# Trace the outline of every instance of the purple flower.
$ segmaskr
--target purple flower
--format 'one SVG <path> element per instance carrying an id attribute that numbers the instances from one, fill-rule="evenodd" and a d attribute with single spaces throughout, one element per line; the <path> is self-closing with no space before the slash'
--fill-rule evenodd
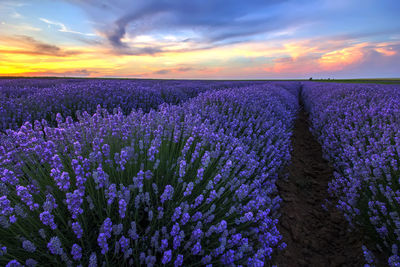
<path id="1" fill-rule="evenodd" d="M 191 194 L 194 186 L 193 182 L 191 182 L 187 184 L 185 191 L 183 195 L 186 196 L 192 195 Z"/>
<path id="2" fill-rule="evenodd" d="M 110 146 L 107 144 L 103 144 L 102 149 L 102 151 L 105 157 L 109 157 L 110 153 Z"/>
<path id="3" fill-rule="evenodd" d="M 32 211 L 40 207 L 39 206 L 37 203 L 34 203 L 32 195 L 31 195 L 26 187 L 20 185 L 16 187 L 17 194 L 26 205 L 29 206 L 30 210 L 32 210 Z"/>
<path id="4" fill-rule="evenodd" d="M 47 245 L 47 247 L 52 254 L 57 255 L 61 255 L 63 252 L 63 250 L 61 246 L 61 243 L 58 237 L 56 236 L 54 237 L 52 237 Z"/>
<path id="5" fill-rule="evenodd" d="M 0 214 L 6 216 L 13 214 L 14 208 L 11 207 L 11 204 L 10 200 L 7 199 L 7 196 L 1 196 L 0 199 Z"/>
<path id="6" fill-rule="evenodd" d="M 88 267 L 97 267 L 97 257 L 95 252 L 92 252 L 90 256 L 89 261 Z"/>
<path id="7" fill-rule="evenodd" d="M 223 220 L 218 224 L 217 228 L 217 232 L 221 233 L 222 232 L 226 229 L 227 229 L 227 222 L 224 220 Z"/>
<path id="8" fill-rule="evenodd" d="M 164 212 L 163 207 L 158 207 L 157 210 L 158 210 L 158 214 L 157 219 L 162 219 L 164 214 Z"/>
<path id="9" fill-rule="evenodd" d="M 54 179 L 56 182 L 56 183 L 60 190 L 65 191 L 66 191 L 69 189 L 70 185 L 70 178 L 68 173 L 66 172 L 62 172 L 61 174 L 60 170 L 56 169 L 53 168 L 51 171 L 51 175 Z"/>
<path id="10" fill-rule="evenodd" d="M 76 185 L 78 189 L 81 193 L 83 195 L 84 195 L 85 189 L 86 178 L 84 176 L 78 175 L 76 177 Z"/>
<path id="11" fill-rule="evenodd" d="M 11 215 L 9 218 L 10 223 L 12 223 L 12 224 L 16 222 L 17 221 L 17 217 L 15 215 Z"/>
<path id="12" fill-rule="evenodd" d="M 400 257 L 397 255 L 393 255 L 389 257 L 388 262 L 389 266 L 392 267 L 396 267 L 400 266 Z"/>
<path id="13" fill-rule="evenodd" d="M 196 242 L 196 243 L 193 247 L 191 251 L 193 255 L 197 255 L 200 254 L 201 250 L 202 250 L 202 246 L 201 246 L 200 242 Z"/>
<path id="14" fill-rule="evenodd" d="M 73 222 L 72 224 L 72 228 L 77 238 L 80 239 L 82 237 L 83 231 L 83 230 L 80 224 L 78 223 L 80 222 Z"/>
<path id="15" fill-rule="evenodd" d="M 186 212 L 182 215 L 180 223 L 181 225 L 185 225 L 190 219 L 190 217 L 189 213 Z"/>
<path id="16" fill-rule="evenodd" d="M 71 251 L 71 255 L 72 255 L 74 260 L 80 260 L 82 256 L 82 248 L 77 244 L 73 244 L 72 247 Z"/>
<path id="17" fill-rule="evenodd" d="M 7 169 L 4 169 L 2 174 L 1 179 L 2 182 L 7 184 L 7 183 L 14 186 L 18 184 L 19 183 L 19 179 L 15 176 L 14 172 Z"/>
<path id="18" fill-rule="evenodd" d="M 107 241 L 107 235 L 104 233 L 100 233 L 97 239 L 98 245 L 99 245 L 101 249 L 101 253 L 104 254 L 106 254 L 107 253 L 109 249 Z"/>
<path id="19" fill-rule="evenodd" d="M 203 215 L 202 216 L 202 212 L 199 211 L 197 212 L 192 216 L 192 220 L 195 222 L 202 219 Z"/>
<path id="20" fill-rule="evenodd" d="M 252 221 L 253 219 L 253 213 L 251 212 L 249 212 L 245 214 L 244 218 L 244 222 Z"/>
<path id="21" fill-rule="evenodd" d="M 107 238 L 110 238 L 111 237 L 112 227 L 112 222 L 110 218 L 106 218 L 103 223 L 101 227 L 101 228 L 100 232 L 105 234 Z"/>
<path id="22" fill-rule="evenodd" d="M 0 244 L 0 257 L 6 254 L 7 252 L 7 247 L 5 246 L 1 246 Z"/>
<path id="23" fill-rule="evenodd" d="M 186 165 L 187 165 L 185 160 L 181 160 L 180 162 L 179 177 L 182 178 L 185 176 L 186 170 Z"/>
<path id="24" fill-rule="evenodd" d="M 54 221 L 54 217 L 49 211 L 45 211 L 41 213 L 40 214 L 40 219 L 44 225 L 50 226 L 51 229 L 54 230 L 58 227 L 57 226 Z"/>
<path id="25" fill-rule="evenodd" d="M 170 262 L 172 258 L 172 251 L 170 250 L 168 250 L 164 252 L 162 260 L 162 264 L 164 264 L 164 265 Z"/>
<path id="26" fill-rule="evenodd" d="M 183 238 L 179 235 L 175 235 L 173 239 L 173 249 L 176 250 L 180 247 L 182 239 Z"/>
<path id="27" fill-rule="evenodd" d="M 374 260 L 374 256 L 371 251 L 366 248 L 367 247 L 363 245 L 362 248 L 364 256 L 365 259 L 368 264 L 373 264 Z"/>
<path id="28" fill-rule="evenodd" d="M 24 265 L 20 264 L 17 260 L 11 260 L 11 261 L 7 263 L 6 267 L 21 267 Z"/>
<path id="29" fill-rule="evenodd" d="M 204 170 L 203 168 L 199 168 L 197 172 L 197 176 L 198 180 L 199 181 L 203 180 Z"/>
<path id="30" fill-rule="evenodd" d="M 22 245 L 23 249 L 27 251 L 27 252 L 31 252 L 32 253 L 36 251 L 36 247 L 31 241 L 27 240 L 23 241 Z"/>
<path id="31" fill-rule="evenodd" d="M 125 200 L 124 199 L 120 199 L 119 202 L 119 214 L 121 219 L 123 219 L 125 217 L 125 213 L 127 208 L 127 204 Z"/>
<path id="32" fill-rule="evenodd" d="M 223 265 L 232 265 L 234 262 L 234 258 L 235 254 L 234 250 L 230 249 L 230 250 L 223 254 L 221 258 L 221 261 Z"/>
<path id="33" fill-rule="evenodd" d="M 240 243 L 240 242 L 242 238 L 242 234 L 240 233 L 232 235 L 231 240 L 231 245 L 234 246 Z"/>
<path id="34" fill-rule="evenodd" d="M 135 240 L 139 238 L 139 235 L 135 232 L 137 231 L 136 226 L 136 224 L 133 220 L 131 223 L 131 229 L 129 229 L 128 233 L 130 238 L 133 240 Z"/>
<path id="35" fill-rule="evenodd" d="M 118 236 L 119 235 L 122 233 L 123 229 L 123 224 L 119 223 L 121 224 L 114 224 L 112 227 L 114 235 Z"/>
<path id="36" fill-rule="evenodd" d="M 83 209 L 80 207 L 83 202 L 83 198 L 82 200 L 83 195 L 81 191 L 75 189 L 73 193 L 66 193 L 66 201 L 68 209 L 72 215 L 73 220 L 74 219 L 77 219 L 79 215 L 83 213 Z"/>
<path id="37" fill-rule="evenodd" d="M 33 267 L 37 266 L 38 262 L 35 260 L 30 258 L 25 261 L 25 265 L 28 267 Z"/>
<path id="38" fill-rule="evenodd" d="M 204 266 L 205 265 L 211 262 L 212 258 L 210 255 L 208 255 L 204 256 L 201 260 L 201 262 Z"/>
<path id="39" fill-rule="evenodd" d="M 114 202 L 113 201 L 117 194 L 116 185 L 117 184 L 111 184 L 108 189 L 109 190 L 105 190 L 107 191 L 106 197 L 108 200 L 107 199 L 107 204 L 110 205 Z"/>
<path id="40" fill-rule="evenodd" d="M 174 263 L 174 267 L 177 267 L 182 266 L 183 262 L 183 256 L 184 255 L 178 254 L 176 259 Z"/>
<path id="41" fill-rule="evenodd" d="M 161 241 L 161 245 L 160 249 L 162 250 L 166 250 L 164 249 L 168 248 L 168 240 L 166 239 L 162 239 Z"/>
<path id="42" fill-rule="evenodd" d="M 180 216 L 182 212 L 182 208 L 181 207 L 177 207 L 177 209 L 176 207 L 173 215 L 171 219 L 173 222 L 174 222 L 179 219 Z"/>
<path id="43" fill-rule="evenodd" d="M 204 199 L 204 197 L 201 193 L 195 200 L 195 203 L 191 205 L 192 208 L 196 208 L 197 207 L 201 204 Z"/>
<path id="44" fill-rule="evenodd" d="M 203 231 L 200 229 L 195 229 L 192 233 L 192 237 L 191 235 L 192 240 L 200 240 L 203 236 Z"/>
<path id="45" fill-rule="evenodd" d="M 123 253 L 124 252 L 129 248 L 129 238 L 128 240 L 125 236 L 121 236 L 121 237 L 118 242 L 119 242 L 119 244 Z"/>
<path id="46" fill-rule="evenodd" d="M 75 152 L 75 155 L 77 155 L 81 154 L 82 150 L 81 152 L 82 147 L 80 143 L 77 141 L 73 143 L 74 148 Z"/>
<path id="47" fill-rule="evenodd" d="M 217 192 L 214 190 L 212 190 L 209 195 L 210 196 L 206 199 L 206 203 L 208 204 L 212 202 L 217 196 Z"/>
<path id="48" fill-rule="evenodd" d="M 43 205 L 43 209 L 50 212 L 54 209 L 58 207 L 58 204 L 57 206 L 56 201 L 53 195 L 49 193 L 46 196 L 46 200 Z"/>
<path id="49" fill-rule="evenodd" d="M 174 188 L 170 185 L 166 185 L 165 189 L 163 193 L 160 198 L 161 199 L 161 203 L 163 203 L 167 200 L 171 200 L 174 192 Z"/>
<path id="50" fill-rule="evenodd" d="M 180 230 L 179 223 L 175 223 L 172 228 L 171 232 L 171 236 L 174 236 L 178 234 Z"/>
<path id="51" fill-rule="evenodd" d="M 94 172 L 93 175 L 94 180 L 98 187 L 99 188 L 105 187 L 108 183 L 108 176 L 103 170 L 101 165 L 97 168 L 97 172 Z"/>

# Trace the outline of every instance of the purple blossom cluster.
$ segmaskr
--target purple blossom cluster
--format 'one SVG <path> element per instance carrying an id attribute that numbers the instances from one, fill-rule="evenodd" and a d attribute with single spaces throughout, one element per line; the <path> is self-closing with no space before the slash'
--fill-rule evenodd
<path id="1" fill-rule="evenodd" d="M 369 238 L 376 243 L 376 249 L 384 255 L 389 255 L 387 265 L 392 266 L 400 266 L 400 258 L 396 248 L 400 245 L 400 133 L 400 87 L 396 85 L 354 84 L 330 84 L 306 83 L 303 87 L 303 95 L 306 108 L 310 113 L 313 132 L 323 147 L 324 155 L 335 167 L 334 179 L 329 183 L 329 193 L 339 198 L 337 205 L 352 226 L 368 229 Z M 367 248 L 363 248 L 368 264 L 372 264 L 373 259 L 372 254 Z"/>
<path id="2" fill-rule="evenodd" d="M 162 264 L 173 266 L 188 266 L 192 264 L 257 266 L 270 260 L 273 252 L 284 245 L 277 227 L 280 200 L 275 183 L 278 176 L 290 159 L 290 144 L 291 130 L 298 107 L 298 83 L 259 82 L 252 84 L 247 83 L 221 82 L 224 86 L 231 84 L 231 88 L 207 91 L 180 105 L 164 104 L 146 113 L 136 109 L 127 115 L 121 107 L 111 113 L 99 106 L 94 112 L 81 112 L 75 118 L 56 115 L 58 125 L 54 127 L 44 121 L 26 122 L 17 130 L 7 130 L 0 143 L 0 204 L 2 208 L 0 231 L 0 244 L 6 248 L 0 257 L 0 265 L 14 264 L 13 260 L 23 263 L 30 259 L 42 265 L 50 258 L 54 265 L 85 265 L 94 266 L 107 265 L 156 266 Z M 24 239 L 25 254 L 15 253 L 22 246 L 16 247 L 14 232 Z M 198 82 L 205 87 L 216 87 L 217 82 Z M 23 207 L 26 215 L 16 211 Z M 16 220 L 10 223 L 12 215 Z"/>
<path id="3" fill-rule="evenodd" d="M 163 103 L 177 104 L 208 90 L 237 87 L 251 83 L 249 82 L 209 81 L 137 80 L 71 79 L 3 79 L 0 82 L 0 132 L 9 129 L 18 129 L 24 122 L 45 119 L 49 125 L 55 126 L 63 120 L 56 114 L 60 114 L 64 117 L 70 116 L 75 119 L 77 111 L 85 111 L 91 114 L 95 113 L 99 104 L 110 112 L 120 107 L 124 114 L 129 114 L 133 109 L 147 112 L 151 109 L 155 109 Z"/>

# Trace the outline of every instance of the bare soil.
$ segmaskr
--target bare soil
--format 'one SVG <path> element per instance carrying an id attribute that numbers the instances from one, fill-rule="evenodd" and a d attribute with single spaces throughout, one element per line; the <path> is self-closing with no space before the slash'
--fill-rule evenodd
<path id="1" fill-rule="evenodd" d="M 362 235 L 357 232 L 349 232 L 347 222 L 339 210 L 332 205 L 325 210 L 322 206 L 327 198 L 334 203 L 334 199 L 329 198 L 327 191 L 328 184 L 333 178 L 333 168 L 322 157 L 322 151 L 321 147 L 309 130 L 308 116 L 302 108 L 296 122 L 292 138 L 293 149 L 292 154 L 292 164 L 288 166 L 289 178 L 279 180 L 278 185 L 279 193 L 283 200 L 281 207 L 281 214 L 279 229 L 287 246 L 276 258 L 276 265 L 281 266 L 324 266 L 363 266 L 365 262 L 362 250 Z"/>

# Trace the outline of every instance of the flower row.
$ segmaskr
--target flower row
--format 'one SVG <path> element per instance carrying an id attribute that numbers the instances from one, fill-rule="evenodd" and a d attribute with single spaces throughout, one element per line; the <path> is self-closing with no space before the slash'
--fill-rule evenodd
<path id="1" fill-rule="evenodd" d="M 0 132 L 9 129 L 18 129 L 24 122 L 45 119 L 52 126 L 56 125 L 56 114 L 60 113 L 64 117 L 70 116 L 75 120 L 77 110 L 86 111 L 92 115 L 96 110 L 96 106 L 100 104 L 104 108 L 111 112 L 116 108 L 120 107 L 124 114 L 128 114 L 134 109 L 141 109 L 146 112 L 152 109 L 156 109 L 160 104 L 165 103 L 177 104 L 196 96 L 200 93 L 209 90 L 246 85 L 249 82 L 237 82 L 217 81 L 213 82 L 205 81 L 132 80 L 70 79 L 5 79 L 0 81 Z"/>
<path id="2" fill-rule="evenodd" d="M 329 192 L 338 198 L 338 205 L 351 225 L 363 228 L 370 239 L 370 244 L 376 244 L 379 251 L 388 258 L 388 265 L 393 266 L 400 266 L 400 260 L 398 249 L 400 242 L 400 119 L 400 86 L 386 85 L 329 84 L 306 83 L 303 88 L 303 95 L 307 110 L 309 111 L 314 133 L 322 145 L 325 155 L 334 165 L 336 171 L 334 179 L 329 185 Z M 372 259 L 366 247 L 363 247 L 368 262 L 372 265 Z"/>
<path id="3" fill-rule="evenodd" d="M 259 83 L 251 86 L 206 92 L 179 106 L 165 104 L 147 113 L 136 109 L 126 116 L 120 107 L 111 114 L 99 106 L 93 115 L 87 112 L 78 112 L 75 119 L 56 115 L 57 127 L 50 127 L 45 120 L 25 123 L 19 130 L 9 130 L 0 147 L 0 264 L 14 266 L 21 264 L 29 266 L 64 265 L 70 266 L 127 265 L 144 265 L 151 266 L 163 264 L 172 266 L 209 265 L 239 265 L 262 266 L 277 248 L 285 247 L 276 226 L 280 199 L 277 195 L 275 182 L 281 170 L 289 160 L 291 127 L 297 110 L 297 85 Z"/>

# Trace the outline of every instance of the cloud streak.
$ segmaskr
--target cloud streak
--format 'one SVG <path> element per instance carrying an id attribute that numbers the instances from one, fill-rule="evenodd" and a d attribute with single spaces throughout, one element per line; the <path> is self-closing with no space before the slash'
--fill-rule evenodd
<path id="1" fill-rule="evenodd" d="M 39 20 L 49 25 L 57 26 L 59 32 L 69 33 L 82 35 L 87 36 L 96 36 L 96 34 L 88 33 L 83 33 L 78 31 L 74 31 L 66 27 L 66 25 L 60 22 L 57 22 L 53 21 L 43 18 L 39 18 Z"/>
<path id="2" fill-rule="evenodd" d="M 306 0 L 190 0 L 62 0 L 58 1 L 44 0 L 36 4 L 41 8 L 34 8 L 29 0 L 5 0 L 19 5 L 0 5 L 0 73 L 18 73 L 66 75 L 121 77 L 183 78 L 301 78 L 319 75 L 329 77 L 345 76 L 346 72 L 359 77 L 367 73 L 371 76 L 400 76 L 398 65 L 400 54 L 400 21 L 398 17 L 400 2 L 391 0 L 373 1 L 354 0 L 350 1 Z M 12 16 L 15 11 L 22 16 Z"/>
<path id="3" fill-rule="evenodd" d="M 43 42 L 36 39 L 32 37 L 24 35 L 16 35 L 12 36 L 0 36 L 0 43 L 5 43 L 8 47 L 12 48 L 2 49 L 0 53 L 13 54 L 42 55 L 58 57 L 74 56 L 80 54 L 80 51 L 69 50 L 65 50 L 55 45 Z"/>
<path id="4" fill-rule="evenodd" d="M 116 52 L 131 54 L 129 49 L 135 49 L 135 43 L 124 42 L 125 37 L 133 37 L 143 34 L 157 34 L 161 32 L 191 32 L 191 36 L 185 38 L 194 42 L 205 49 L 223 44 L 230 44 L 244 41 L 251 36 L 284 28 L 290 25 L 298 25 L 302 21 L 294 14 L 290 16 L 272 15 L 267 12 L 257 14 L 258 10 L 266 11 L 278 8 L 283 4 L 294 2 L 294 0 L 274 0 L 270 1 L 252 0 L 244 2 L 240 0 L 232 0 L 228 3 L 223 0 L 215 0 L 211 1 L 197 0 L 188 1 L 184 0 L 161 1 L 151 0 L 138 0 L 134 2 L 123 0 L 112 1 L 86 2 L 74 0 L 69 0 L 83 8 L 91 17 L 95 21 L 104 21 L 105 9 L 109 10 L 108 16 L 112 16 L 106 22 L 97 24 L 97 30 L 102 33 Z"/>

